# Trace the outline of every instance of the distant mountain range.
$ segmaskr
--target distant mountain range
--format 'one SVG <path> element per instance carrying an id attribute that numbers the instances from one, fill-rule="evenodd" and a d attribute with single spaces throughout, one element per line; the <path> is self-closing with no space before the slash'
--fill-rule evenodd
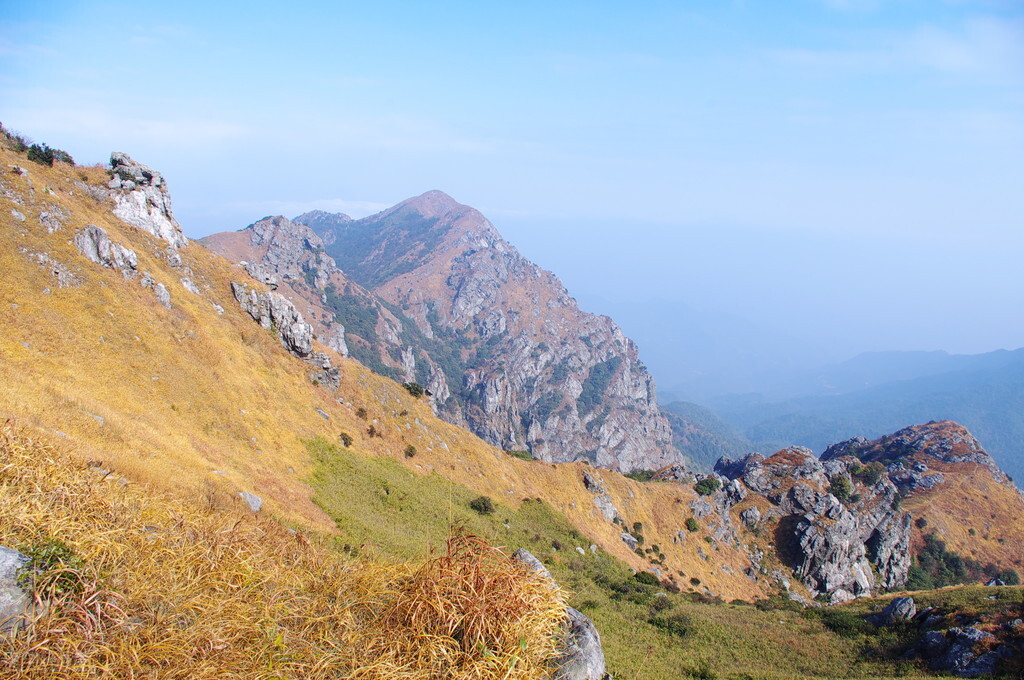
<path id="1" fill-rule="evenodd" d="M 942 352 L 899 352 L 869 353 L 800 377 L 779 388 L 779 393 L 793 395 L 787 398 L 771 398 L 760 395 L 745 395 L 716 399 L 708 404 L 716 414 L 732 425 L 759 450 L 771 451 L 788 444 L 804 445 L 820 452 L 832 442 L 855 436 L 877 437 L 906 423 L 948 419 L 964 424 L 983 441 L 1000 465 L 1015 479 L 1024 479 L 1024 348 L 1013 351 L 1002 350 L 978 355 L 953 355 Z"/>

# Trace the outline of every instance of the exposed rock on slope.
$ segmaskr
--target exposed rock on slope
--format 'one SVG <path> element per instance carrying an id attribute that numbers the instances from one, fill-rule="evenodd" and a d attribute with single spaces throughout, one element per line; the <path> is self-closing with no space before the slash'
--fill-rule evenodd
<path id="1" fill-rule="evenodd" d="M 110 167 L 114 175 L 108 186 L 115 204 L 114 214 L 127 223 L 144 230 L 166 241 L 173 248 L 185 247 L 187 240 L 173 216 L 167 185 L 161 174 L 144 165 L 135 162 L 126 153 L 116 152 L 110 156 Z"/>
<path id="2" fill-rule="evenodd" d="M 904 508 L 914 517 L 912 545 L 919 551 L 926 535 L 934 533 L 951 549 L 965 558 L 1019 570 L 1024 566 L 1024 526 L 1017 520 L 1024 512 L 1024 499 L 1018 489 L 965 427 L 950 421 L 934 421 L 926 424 L 908 427 L 873 441 L 856 438 L 829 447 L 822 456 L 825 466 L 836 460 L 858 460 L 862 465 L 883 467 L 886 476 L 899 489 Z"/>
<path id="3" fill-rule="evenodd" d="M 891 589 L 906 583 L 909 563 L 910 516 L 898 509 L 896 487 L 884 477 L 870 485 L 850 474 L 857 462 L 850 459 L 819 462 L 808 449 L 793 446 L 766 459 L 755 453 L 739 461 L 724 459 L 716 465 L 716 471 L 740 481 L 748 488 L 768 500 L 770 506 L 764 515 L 759 512 L 756 522 L 772 521 L 780 557 L 814 595 L 825 594 L 833 603 L 871 594 L 875 589 Z"/>

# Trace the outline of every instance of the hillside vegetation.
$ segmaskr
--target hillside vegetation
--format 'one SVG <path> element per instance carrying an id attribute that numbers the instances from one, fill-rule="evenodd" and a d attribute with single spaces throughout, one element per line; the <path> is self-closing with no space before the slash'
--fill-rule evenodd
<path id="1" fill-rule="evenodd" d="M 554 654 L 564 610 L 563 594 L 482 540 L 465 533 L 450 535 L 440 553 L 408 564 L 350 559 L 270 520 L 219 509 L 197 499 L 187 501 L 77 464 L 55 447 L 43 443 L 7 423 L 0 428 L 0 544 L 17 547 L 35 558 L 39 573 L 31 575 L 36 600 L 48 610 L 22 634 L 0 637 L 5 678 L 173 677 L 178 678 L 437 678 L 534 678 L 546 672 L 546 663 Z"/>
<path id="2" fill-rule="evenodd" d="M 113 217 L 106 168 L 32 164 L 21 151 L 0 148 L 0 270 L 0 416 L 4 421 L 0 467 L 0 543 L 40 556 L 55 555 L 70 580 L 37 628 L 3 644 L 3 666 L 27 677 L 450 677 L 449 664 L 465 677 L 537 677 L 550 636 L 549 613 L 560 608 L 562 595 L 541 597 L 501 554 L 524 546 L 542 560 L 565 590 L 568 603 L 592 618 L 601 633 L 610 671 L 620 680 L 690 677 L 749 678 L 924 677 L 914 664 L 898 665 L 896 646 L 876 637 L 871 656 L 793 602 L 785 601 L 775 579 L 749 579 L 749 547 L 764 552 L 763 571 L 780 569 L 769 533 L 745 532 L 735 540 L 714 536 L 708 519 L 697 520 L 691 504 L 702 500 L 690 484 L 638 481 L 579 462 L 558 464 L 523 459 L 434 416 L 428 398 L 316 344 L 339 370 L 339 387 L 310 379 L 315 367 L 290 353 L 274 328 L 263 328 L 239 306 L 231 291 L 233 281 L 265 294 L 266 289 L 235 265 L 192 243 L 170 250 L 165 241 Z M 491 592 L 476 593 L 513 646 L 450 628 L 439 642 L 417 614 L 453 567 L 484 570 L 505 594 L 519 592 L 530 605 L 508 620 Z M 92 224 L 137 255 L 139 274 L 128 275 L 84 258 L 74 240 Z M 140 279 L 143 271 L 170 294 L 166 305 Z M 259 495 L 263 507 L 253 515 L 239 493 Z M 764 500 L 752 496 L 728 512 L 737 513 Z M 951 547 L 966 549 L 950 521 Z M 794 581 L 794 596 L 809 593 Z"/>

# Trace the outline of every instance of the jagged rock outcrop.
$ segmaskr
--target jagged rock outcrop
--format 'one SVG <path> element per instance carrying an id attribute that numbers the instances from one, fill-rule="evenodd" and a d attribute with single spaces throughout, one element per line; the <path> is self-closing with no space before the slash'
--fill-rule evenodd
<path id="1" fill-rule="evenodd" d="M 822 455 L 822 461 L 845 456 L 853 456 L 865 462 L 877 461 L 889 466 L 889 472 L 897 476 L 892 479 L 910 492 L 914 490 L 932 488 L 943 481 L 941 477 L 933 481 L 924 481 L 938 472 L 929 473 L 929 467 L 925 461 L 930 460 L 950 464 L 975 464 L 986 468 L 999 484 L 1012 485 L 1011 481 L 973 435 L 964 426 L 948 421 L 933 421 L 924 425 L 911 426 L 872 441 L 859 437 L 831 446 Z"/>
<path id="2" fill-rule="evenodd" d="M 125 222 L 150 233 L 164 240 L 173 248 L 183 248 L 188 241 L 174 217 L 166 182 L 160 173 L 131 159 L 126 153 L 114 152 L 110 158 L 110 169 L 113 175 L 108 185 L 114 204 L 114 214 Z"/>
<path id="3" fill-rule="evenodd" d="M 895 588 L 905 583 L 909 566 L 910 516 L 896 508 L 897 488 L 884 477 L 872 485 L 862 484 L 850 472 L 859 463 L 853 458 L 835 458 L 823 464 L 803 447 L 789 447 L 766 459 L 758 454 L 751 454 L 738 461 L 723 459 L 716 466 L 716 472 L 736 476 L 714 497 L 722 504 L 742 502 L 745 488 L 764 497 L 773 505 L 765 516 L 755 507 L 740 515 L 747 527 L 758 526 L 769 520 L 775 522 L 775 537 L 780 557 L 814 595 L 823 594 L 833 603 L 871 594 L 874 590 Z"/>
<path id="4" fill-rule="evenodd" d="M 264 328 L 275 330 L 287 349 L 301 358 L 309 358 L 312 353 L 313 332 L 311 326 L 304 321 L 294 304 L 285 298 L 273 292 L 262 293 L 243 284 L 232 282 L 231 287 L 233 295 L 245 311 Z"/>
<path id="5" fill-rule="evenodd" d="M 89 225 L 75 235 L 74 242 L 80 253 L 89 260 L 99 265 L 119 271 L 126 279 L 132 280 L 139 274 L 137 253 L 111 240 L 106 230 L 94 225 Z M 156 281 L 149 273 L 142 271 L 139 282 L 142 287 L 151 290 L 159 303 L 170 310 L 171 298 L 170 293 L 164 284 Z M 187 279 L 182 279 L 183 286 L 197 294 L 201 292 Z"/>
<path id="6" fill-rule="evenodd" d="M 605 660 L 598 631 L 587 616 L 568 606 L 565 627 L 566 631 L 562 644 L 562 652 L 550 663 L 554 671 L 551 680 L 602 680 L 605 676 Z M 527 550 L 520 548 L 513 554 L 513 558 L 525 566 L 529 571 L 537 573 L 549 581 L 553 588 L 559 588 L 550 573 L 538 559 Z"/>
<path id="7" fill-rule="evenodd" d="M 306 361 L 317 369 L 308 376 L 311 382 L 335 390 L 341 383 L 340 368 L 334 367 L 328 354 L 313 351 L 314 332 L 311 325 L 305 322 L 302 315 L 291 301 L 274 292 L 260 292 L 243 283 L 231 282 L 232 293 L 244 311 L 264 328 L 274 331 L 288 351 Z"/>
<path id="8" fill-rule="evenodd" d="M 1024 509 L 1020 492 L 971 433 L 960 424 L 950 421 L 934 421 L 921 425 L 910 426 L 872 441 L 859 437 L 831 446 L 821 455 L 825 467 L 841 460 L 848 471 L 856 469 L 871 478 L 880 475 L 897 489 L 899 498 L 894 498 L 913 519 L 909 528 L 913 544 L 922 545 L 926 539 L 940 541 L 943 546 L 962 555 L 969 555 L 978 563 L 995 565 L 1001 568 L 1019 568 L 1021 558 L 1018 546 L 1024 544 L 1024 531 L 1016 519 Z M 893 545 L 877 536 L 868 546 L 881 560 L 902 561 L 903 545 Z"/>
<path id="9" fill-rule="evenodd" d="M 92 262 L 121 272 L 127 278 L 131 278 L 138 269 L 138 259 L 135 252 L 111 240 L 105 230 L 94 225 L 88 225 L 75 235 L 74 242 L 80 253 Z"/>
<path id="10" fill-rule="evenodd" d="M 614 522 L 617 518 L 621 520 L 621 514 L 603 485 L 598 478 L 587 471 L 583 471 L 583 481 L 585 488 L 594 495 L 593 502 L 595 506 L 606 520 Z"/>

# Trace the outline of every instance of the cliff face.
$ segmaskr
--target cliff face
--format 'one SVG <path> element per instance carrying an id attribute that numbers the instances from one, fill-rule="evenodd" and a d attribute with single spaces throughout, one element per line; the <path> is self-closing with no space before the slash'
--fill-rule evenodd
<path id="1" fill-rule="evenodd" d="M 451 422 L 466 427 L 490 443 L 506 449 L 528 449 L 538 459 L 557 462 L 586 459 L 596 465 L 626 471 L 663 466 L 682 459 L 672 445 L 671 429 L 656 404 L 653 380 L 639 360 L 636 347 L 609 318 L 582 312 L 558 279 L 522 256 L 480 213 L 435 190 L 362 220 L 316 211 L 289 221 L 281 217 L 266 218 L 239 232 L 212 235 L 201 243 L 237 262 L 244 260 L 255 277 L 284 286 L 306 306 L 304 312 L 326 344 L 348 351 L 375 370 L 400 380 L 421 382 L 431 393 L 437 413 Z"/>

